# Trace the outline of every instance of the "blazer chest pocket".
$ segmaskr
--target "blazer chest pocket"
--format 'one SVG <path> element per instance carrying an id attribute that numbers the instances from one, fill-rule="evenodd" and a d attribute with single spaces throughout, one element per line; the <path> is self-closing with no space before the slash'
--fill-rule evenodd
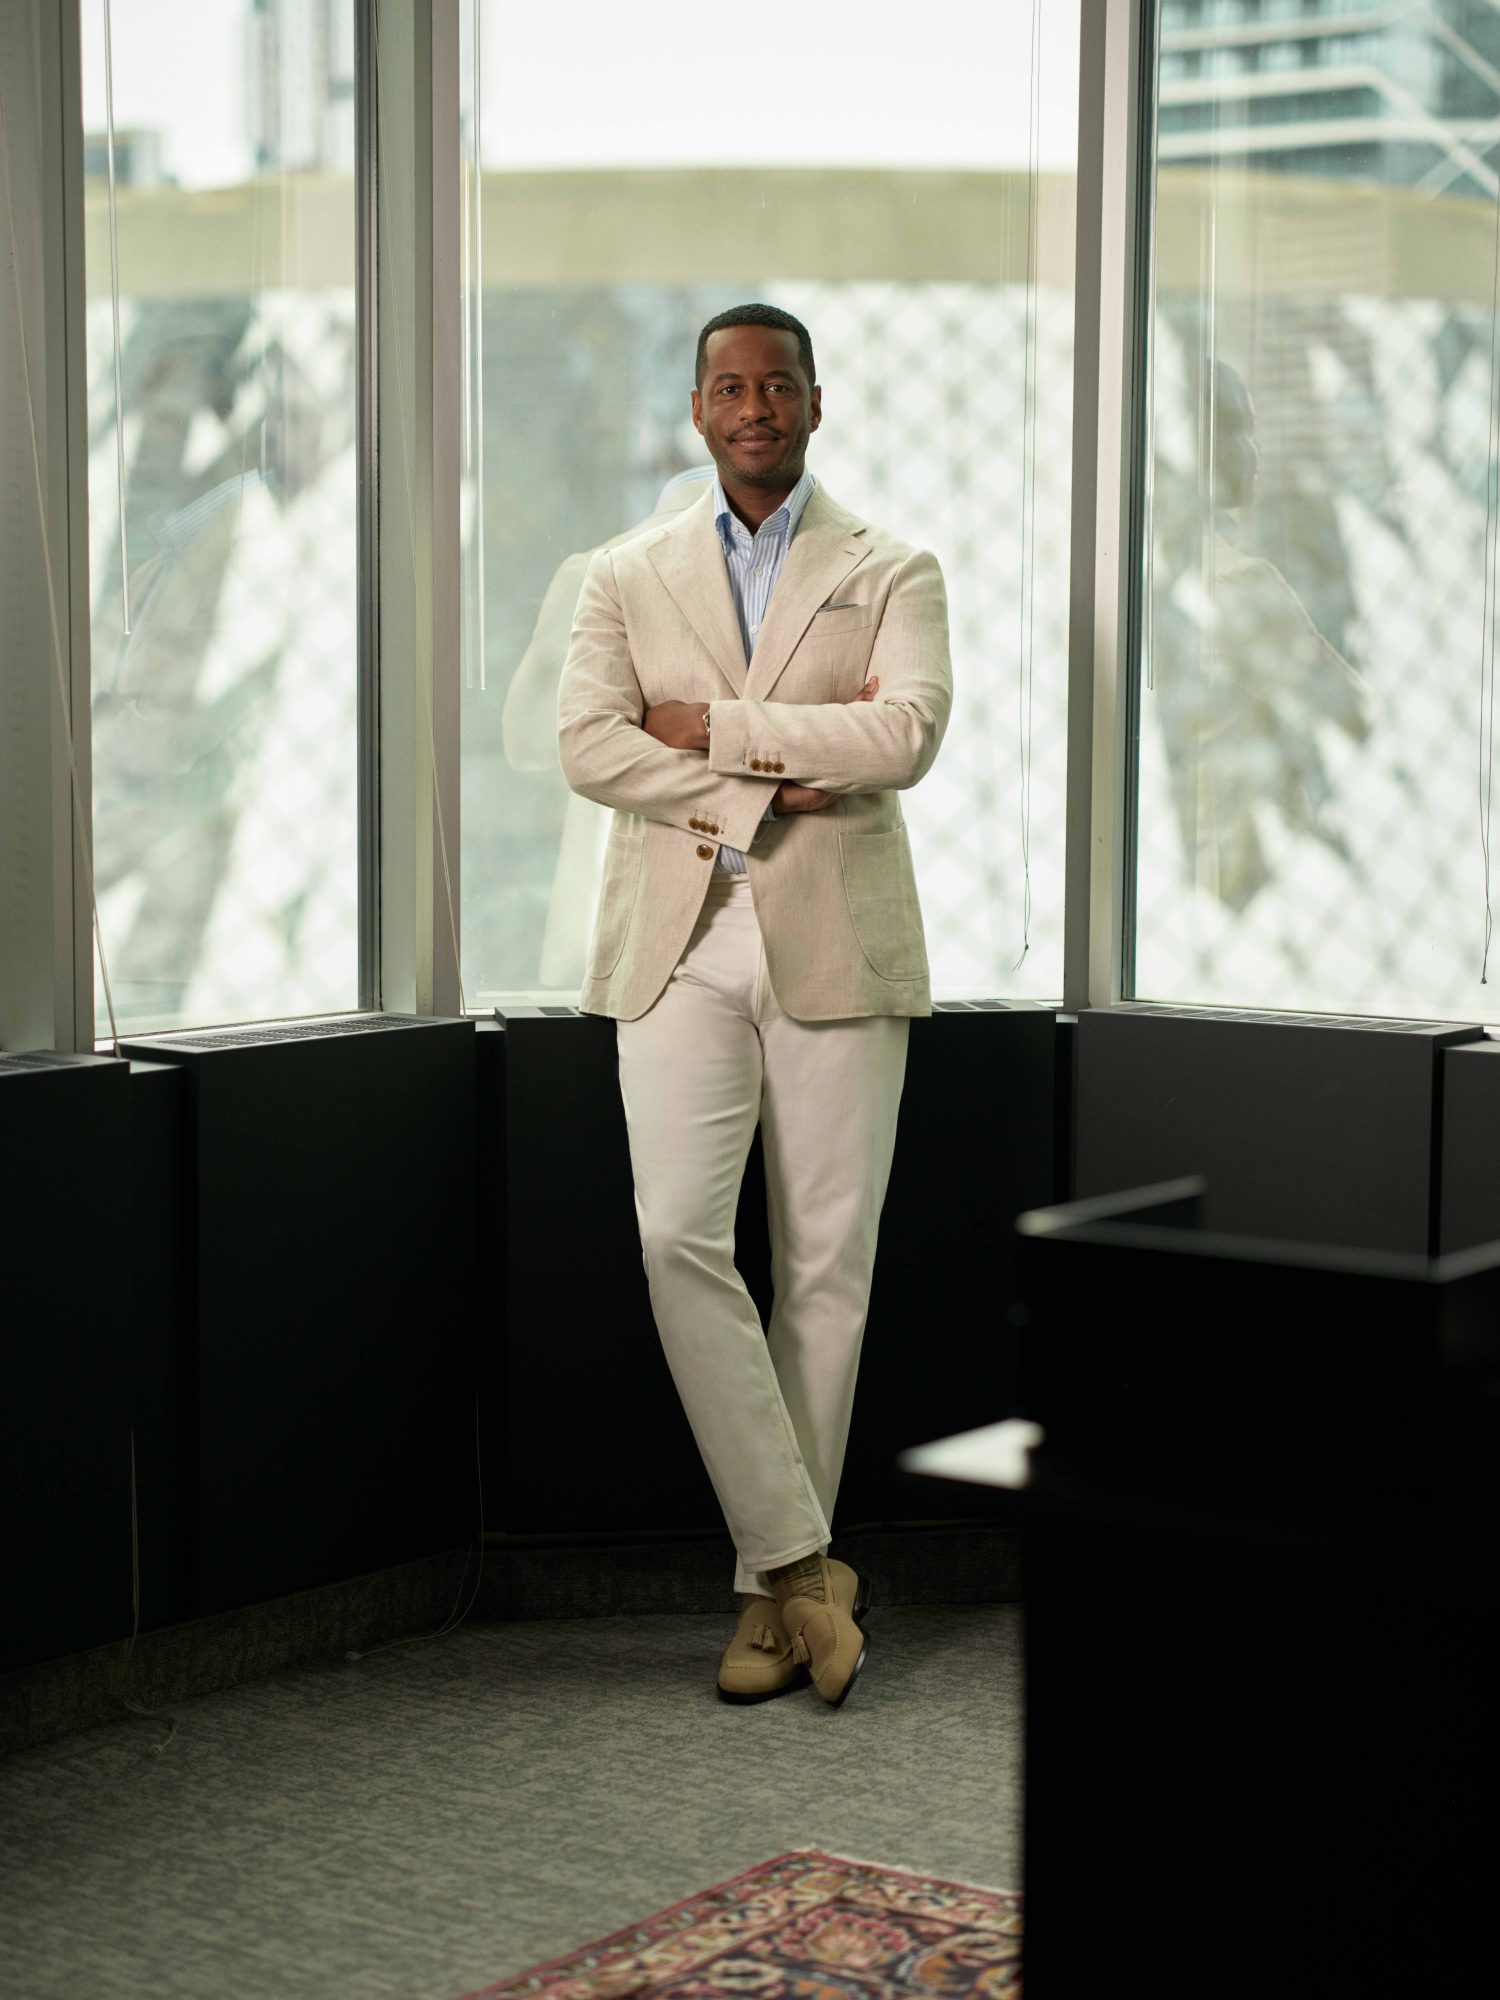
<path id="1" fill-rule="evenodd" d="M 889 979 L 921 978 L 926 972 L 925 944 L 919 903 L 904 828 L 868 833 L 840 832 L 840 852 L 845 891 L 853 927 L 863 954 L 875 972 Z"/>
<path id="2" fill-rule="evenodd" d="M 866 602 L 833 603 L 818 609 L 811 619 L 806 636 L 814 640 L 842 636 L 869 626 L 873 623 L 873 607 Z"/>
<path id="3" fill-rule="evenodd" d="M 819 702 L 851 700 L 865 679 L 876 629 L 867 607 L 860 606 L 847 619 L 842 611 L 815 615 L 789 661 L 789 671 L 798 677 L 791 684 L 796 692 L 783 691 L 780 698 Z"/>
<path id="4" fill-rule="evenodd" d="M 589 973 L 593 979 L 609 975 L 619 961 L 629 928 L 639 883 L 645 842 L 640 834 L 613 831 L 608 839 Z"/>

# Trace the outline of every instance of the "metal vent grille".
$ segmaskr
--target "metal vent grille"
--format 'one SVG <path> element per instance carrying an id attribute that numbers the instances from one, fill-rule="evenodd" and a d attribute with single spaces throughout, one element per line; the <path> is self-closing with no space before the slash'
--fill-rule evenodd
<path id="1" fill-rule="evenodd" d="M 1060 1008 L 1060 1002 L 1052 1003 L 1043 1000 L 1023 999 L 979 998 L 980 999 L 939 1001 L 934 1003 L 934 1013 L 969 1012 L 1053 1012 Z"/>
<path id="2" fill-rule="evenodd" d="M 1480 1034 L 1480 1027 L 1454 1022 L 1362 1016 L 1286 1013 L 1250 1009 L 1200 1008 L 1149 1003 L 1125 1003 L 1109 1011 L 1134 1017 L 1296 1026 L 1392 1034 L 1410 1033 L 1451 1035 L 1456 1038 Z"/>
<path id="3" fill-rule="evenodd" d="M 245 1048 L 318 1040 L 426 1025 L 430 1025 L 429 1018 L 394 1014 L 372 1014 L 343 1017 L 331 1020 L 287 1023 L 279 1026 L 203 1032 L 150 1038 L 150 1047 L 201 1050 Z"/>
<path id="4" fill-rule="evenodd" d="M 493 1016 L 502 1026 L 512 1020 L 530 1020 L 539 1018 L 570 1019 L 597 1018 L 584 1015 L 581 1010 L 573 1006 L 548 1004 L 510 1004 L 500 1003 L 493 1008 Z"/>

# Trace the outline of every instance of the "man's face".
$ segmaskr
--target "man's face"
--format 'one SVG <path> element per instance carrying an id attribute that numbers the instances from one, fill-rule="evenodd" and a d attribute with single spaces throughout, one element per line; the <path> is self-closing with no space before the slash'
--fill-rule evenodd
<path id="1" fill-rule="evenodd" d="M 821 422 L 821 391 L 808 382 L 799 361 L 796 336 L 787 330 L 749 325 L 720 329 L 709 336 L 702 389 L 692 392 L 693 419 L 726 483 L 789 491 L 802 474 L 808 439 Z"/>

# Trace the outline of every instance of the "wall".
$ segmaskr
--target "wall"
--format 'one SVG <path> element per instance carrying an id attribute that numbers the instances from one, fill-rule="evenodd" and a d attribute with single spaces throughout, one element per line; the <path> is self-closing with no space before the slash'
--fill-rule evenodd
<path id="1" fill-rule="evenodd" d="M 489 1529 L 513 1538 L 722 1532 L 649 1322 L 607 1024 L 537 1008 L 492 1025 L 359 1016 L 317 1031 L 184 1036 L 128 1061 L 0 1057 L 0 1323 L 5 1329 L 8 1516 L 20 1583 L 0 1662 L 7 1669 L 123 1638 L 130 1631 L 132 1430 L 143 1629 L 271 1598 L 460 1546 L 477 1527 L 476 1400 Z M 930 1518 L 934 1493 L 892 1470 L 901 1446 L 989 1421 L 1009 1407 L 1013 1216 L 1106 1179 L 1135 1186 L 1172 1172 L 1219 1171 L 1229 1203 L 1214 1225 L 1255 1234 L 1287 1233 L 1288 1162 L 1294 1164 L 1303 1239 L 1454 1249 L 1500 1227 L 1486 1155 L 1500 1109 L 1500 1055 L 1484 1042 L 1321 1024 L 1314 1040 L 1262 1023 L 1252 1056 L 1204 1017 L 1059 1021 L 1048 1009 L 955 1003 L 916 1024 L 841 1515 L 842 1527 Z M 1396 1221 L 1421 1243 L 1385 1242 L 1347 1197 L 1371 1163 L 1353 1148 L 1372 1131 Z M 741 1251 L 752 1291 L 767 1296 L 765 1224 L 751 1178 L 741 1215 Z M 941 1496 L 947 1517 L 987 1512 L 982 1494 Z"/>

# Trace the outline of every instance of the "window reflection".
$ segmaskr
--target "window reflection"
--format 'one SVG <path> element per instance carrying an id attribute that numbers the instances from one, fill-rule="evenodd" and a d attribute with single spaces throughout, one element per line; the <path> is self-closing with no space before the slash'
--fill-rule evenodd
<path id="1" fill-rule="evenodd" d="M 1231 911 L 1241 913 L 1274 878 L 1257 819 L 1269 813 L 1283 833 L 1315 839 L 1346 862 L 1351 854 L 1320 740 L 1326 725 L 1361 743 L 1370 730 L 1370 693 L 1357 672 L 1322 632 L 1286 577 L 1272 562 L 1244 547 L 1242 522 L 1255 501 L 1260 461 L 1253 403 L 1237 370 L 1218 361 L 1200 398 L 1199 481 L 1189 493 L 1175 492 L 1169 475 L 1158 488 L 1152 665 L 1157 710 L 1184 849 L 1193 856 L 1196 882 Z M 1205 487 L 1212 499 L 1206 511 L 1194 503 Z"/>
<path id="2" fill-rule="evenodd" d="M 549 583 L 527 647 L 509 681 L 502 722 L 506 760 L 517 772 L 559 770 L 557 715 L 559 685 L 570 642 L 574 614 L 588 565 L 597 548 L 566 556 Z M 589 799 L 569 791 L 540 947 L 539 974 L 543 987 L 576 988 L 582 984 L 602 876 L 604 846 L 611 814 Z M 713 475 L 711 465 L 681 471 L 668 481 L 650 514 L 598 546 L 608 549 L 662 524 L 700 497 Z"/>
<path id="3" fill-rule="evenodd" d="M 355 401 L 353 118 L 353 1 L 117 0 L 107 67 L 102 9 L 82 9 L 86 179 L 95 863 L 103 930 L 121 1029 L 136 1031 L 349 1008 L 357 1003 Z M 115 201 L 110 202 L 107 73 L 113 70 Z M 118 375 L 111 254 L 120 287 Z"/>
<path id="4" fill-rule="evenodd" d="M 1500 13 L 1469 7 L 1434 32 L 1415 16 L 1352 28 L 1349 7 L 1313 0 L 1297 8 L 1253 6 L 1236 13 L 1163 7 L 1151 371 L 1153 452 L 1141 723 L 1135 991 L 1144 998 L 1415 1016 L 1494 1018 L 1480 981 L 1485 923 L 1479 816 L 1481 683 L 1486 659 L 1485 547 L 1496 438 L 1493 311 L 1500 148 L 1475 122 L 1500 112 Z M 1236 60 L 1252 43 L 1259 50 L 1253 88 L 1208 59 Z M 1176 61 L 1190 50 L 1203 58 L 1201 77 Z"/>

